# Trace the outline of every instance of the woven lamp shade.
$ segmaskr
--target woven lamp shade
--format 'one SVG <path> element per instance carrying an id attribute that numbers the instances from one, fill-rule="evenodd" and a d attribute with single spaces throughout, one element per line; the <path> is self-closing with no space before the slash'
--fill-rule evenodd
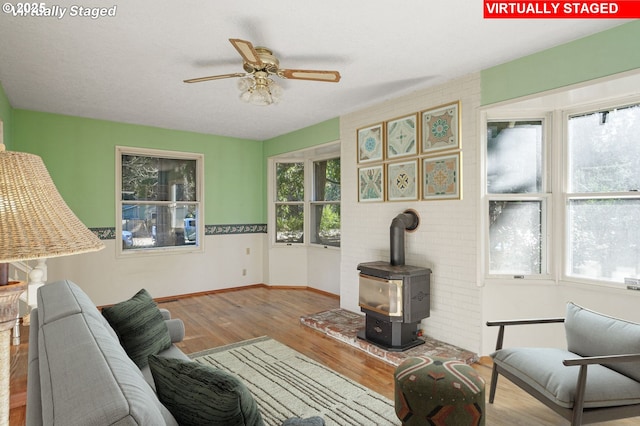
<path id="1" fill-rule="evenodd" d="M 41 158 L 33 154 L 5 151 L 4 146 L 0 144 L 0 262 L 8 262 L 40 258 L 48 258 L 96 251 L 104 248 L 104 244 L 75 215 L 66 204 L 58 192 Z"/>

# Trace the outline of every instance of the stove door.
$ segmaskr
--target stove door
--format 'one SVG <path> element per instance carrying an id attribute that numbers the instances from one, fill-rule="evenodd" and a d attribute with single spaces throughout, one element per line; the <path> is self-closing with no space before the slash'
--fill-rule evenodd
<path id="1" fill-rule="evenodd" d="M 360 274 L 359 277 L 359 307 L 366 309 L 385 315 L 392 317 L 402 317 L 403 313 L 403 301 L 402 297 L 403 285 L 403 280 L 387 280 L 376 277 Z"/>

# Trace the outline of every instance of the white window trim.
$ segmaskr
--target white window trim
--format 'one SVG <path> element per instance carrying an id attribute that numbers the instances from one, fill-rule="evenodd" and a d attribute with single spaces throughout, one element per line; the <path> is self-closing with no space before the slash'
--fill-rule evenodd
<path id="1" fill-rule="evenodd" d="M 115 187 L 116 207 L 115 211 L 116 249 L 116 258 L 128 258 L 140 256 L 148 256 L 174 254 L 197 253 L 204 253 L 204 205 L 204 154 L 185 152 L 121 146 L 115 146 L 115 155 Z M 196 180 L 198 184 L 196 190 L 197 201 L 187 203 L 197 205 L 197 244 L 191 245 L 151 248 L 147 249 L 123 250 L 121 242 L 122 226 L 122 155 L 137 155 L 181 159 L 196 160 Z"/>
<path id="2" fill-rule="evenodd" d="M 495 282 L 514 281 L 518 282 L 534 280 L 541 281 L 553 281 L 555 274 L 555 263 L 552 255 L 552 230 L 554 226 L 553 216 L 552 181 L 552 147 L 551 140 L 553 129 L 553 121 L 551 115 L 546 111 L 535 111 L 501 110 L 498 114 L 486 110 L 481 112 L 481 147 L 480 151 L 481 159 L 480 163 L 481 205 L 481 220 L 480 233 L 481 249 L 480 258 L 482 282 L 495 281 Z M 487 189 L 486 167 L 487 163 L 487 138 L 488 134 L 487 123 L 491 121 L 532 121 L 541 120 L 543 124 L 543 161 L 546 166 L 543 170 L 542 193 L 509 194 L 488 194 Z M 541 218 L 541 223 L 543 235 L 541 274 L 516 275 L 512 274 L 490 274 L 489 213 L 489 202 L 493 200 L 526 201 L 542 201 L 544 214 Z"/>
<path id="3" fill-rule="evenodd" d="M 312 201 L 313 179 L 313 162 L 341 157 L 340 146 L 340 141 L 335 141 L 329 143 L 272 157 L 268 160 L 268 224 L 268 237 L 271 248 L 289 248 L 312 247 L 321 248 L 329 250 L 340 250 L 342 247 L 328 246 L 311 242 L 311 205 L 315 202 Z M 276 235 L 275 204 L 276 206 L 276 163 L 281 163 L 283 162 L 303 162 L 305 183 L 303 200 L 304 206 L 304 226 L 303 230 L 304 234 L 303 243 L 279 243 L 275 241 Z M 295 204 L 301 203 L 299 202 L 292 202 Z"/>
<path id="4" fill-rule="evenodd" d="M 598 280 L 568 274 L 570 257 L 568 215 L 568 207 L 570 199 L 618 198 L 637 198 L 637 195 L 631 195 L 627 192 L 593 193 L 582 195 L 575 195 L 583 193 L 568 193 L 569 184 L 568 123 L 569 116 L 606 109 L 610 109 L 633 105 L 640 104 L 640 96 L 616 98 L 582 104 L 554 112 L 560 117 L 562 125 L 562 156 L 559 160 L 559 166 L 562 170 L 561 187 L 557 192 L 563 207 L 559 213 L 564 235 L 560 242 L 561 246 L 562 264 L 559 273 L 559 280 L 592 286 L 607 287 L 626 290 L 626 284 L 602 279 Z"/>
<path id="5" fill-rule="evenodd" d="M 279 157 L 269 161 L 269 207 L 268 222 L 269 234 L 269 238 L 272 246 L 277 247 L 288 247 L 303 246 L 307 245 L 308 234 L 307 230 L 309 209 L 307 199 L 308 188 L 306 184 L 308 177 L 308 168 L 305 159 L 297 157 Z M 291 242 L 284 243 L 282 242 L 276 242 L 276 221 L 275 206 L 284 204 L 295 205 L 303 204 L 303 243 Z M 277 180 L 276 171 L 276 165 L 279 163 L 303 163 L 304 180 L 303 197 L 302 201 L 276 201 L 276 195 Z"/>
<path id="6" fill-rule="evenodd" d="M 486 189 L 486 157 L 487 129 L 486 124 L 488 120 L 514 119 L 518 120 L 532 116 L 531 112 L 549 114 L 553 124 L 548 142 L 550 159 L 547 173 L 551 174 L 550 186 L 552 205 L 548 213 L 551 225 L 548 230 L 550 257 L 550 277 L 535 282 L 540 285 L 552 285 L 587 286 L 614 291 L 627 289 L 621 284 L 599 280 L 590 280 L 567 275 L 566 270 L 568 260 L 567 196 L 565 192 L 567 187 L 568 169 L 564 166 L 568 162 L 566 116 L 583 111 L 640 103 L 640 71 L 633 70 L 615 75 L 513 100 L 503 102 L 482 108 L 479 115 L 481 132 L 480 137 L 481 148 L 478 155 L 479 164 L 481 204 L 480 224 L 478 234 L 480 245 L 480 256 L 478 256 L 478 285 L 507 283 L 511 285 L 525 284 L 528 279 L 516 279 L 512 277 L 496 278 L 487 274 L 488 268 L 488 209 Z"/>
<path id="7" fill-rule="evenodd" d="M 313 189 L 315 186 L 313 166 L 315 162 L 323 161 L 338 158 L 339 160 L 341 156 L 339 152 L 335 153 L 317 156 L 308 159 L 305 165 L 305 173 L 308 173 L 308 179 L 304 182 L 309 182 L 309 200 L 307 204 L 308 214 L 309 220 L 305 222 L 305 231 L 308 236 L 309 241 L 308 242 L 310 246 L 320 247 L 328 249 L 340 249 L 340 245 L 339 247 L 313 242 L 311 241 L 312 209 L 313 205 L 322 205 L 335 204 L 340 205 L 342 201 L 319 201 L 313 200 Z"/>

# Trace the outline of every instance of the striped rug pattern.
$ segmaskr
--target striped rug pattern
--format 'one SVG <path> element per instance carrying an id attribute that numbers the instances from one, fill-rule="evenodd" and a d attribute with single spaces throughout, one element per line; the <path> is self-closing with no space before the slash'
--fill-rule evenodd
<path id="1" fill-rule="evenodd" d="M 277 341 L 266 336 L 188 355 L 195 361 L 229 371 L 241 379 L 250 390 L 260 408 L 265 424 L 269 426 L 280 426 L 284 420 L 291 418 L 306 418 L 316 416 L 322 417 L 327 425 L 344 425 L 359 426 L 363 425 L 396 426 L 401 424 L 395 413 L 394 402 L 318 363 Z"/>

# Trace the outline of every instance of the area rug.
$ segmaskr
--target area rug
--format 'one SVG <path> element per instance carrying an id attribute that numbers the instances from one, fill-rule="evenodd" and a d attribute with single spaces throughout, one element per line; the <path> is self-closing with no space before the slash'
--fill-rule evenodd
<path id="1" fill-rule="evenodd" d="M 258 405 L 266 425 L 281 425 L 284 420 L 291 418 L 307 418 L 315 416 L 321 416 L 327 425 L 400 425 L 392 401 L 347 378 L 298 352 L 275 340 L 265 336 L 188 355 L 195 361 L 231 372 L 242 380 L 250 390 Z"/>

